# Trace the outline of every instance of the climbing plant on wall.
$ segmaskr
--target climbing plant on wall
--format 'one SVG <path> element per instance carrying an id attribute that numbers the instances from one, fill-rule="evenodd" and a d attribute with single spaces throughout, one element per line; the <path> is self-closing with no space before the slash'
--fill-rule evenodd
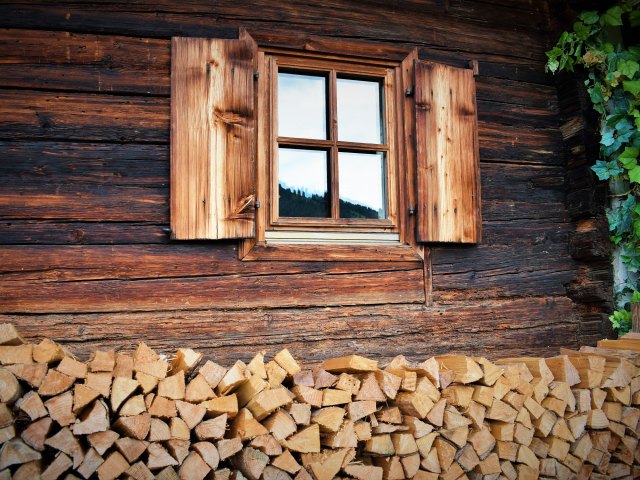
<path id="1" fill-rule="evenodd" d="M 600 180 L 608 181 L 611 199 L 607 213 L 611 241 L 613 245 L 614 297 L 615 309 L 610 319 L 614 327 L 621 333 L 628 331 L 631 325 L 631 302 L 640 302 L 640 103 L 640 44 L 637 36 L 633 45 L 624 45 L 622 33 L 624 28 L 634 28 L 640 26 L 640 0 L 624 0 L 604 12 L 586 11 L 579 15 L 571 31 L 563 32 L 554 48 L 547 52 L 547 69 L 552 72 L 563 71 L 573 72 L 575 68 L 582 68 L 589 74 L 585 84 L 594 109 L 600 115 L 600 157 L 592 168 Z"/>

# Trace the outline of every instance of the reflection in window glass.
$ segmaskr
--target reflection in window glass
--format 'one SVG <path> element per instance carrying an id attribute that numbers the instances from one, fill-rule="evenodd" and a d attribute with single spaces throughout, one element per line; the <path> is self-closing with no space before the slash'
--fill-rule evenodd
<path id="1" fill-rule="evenodd" d="M 330 201 L 327 185 L 327 151 L 287 148 L 279 148 L 278 153 L 279 211 L 280 217 L 330 217 Z"/>
<path id="2" fill-rule="evenodd" d="M 381 125 L 381 86 L 379 82 L 342 78 L 337 78 L 337 85 L 338 140 L 365 143 L 384 143 Z"/>
<path id="3" fill-rule="evenodd" d="M 279 72 L 278 77 L 278 135 L 284 137 L 327 139 L 326 118 L 326 77 Z"/>
<path id="4" fill-rule="evenodd" d="M 367 218 L 382 219 L 386 218 L 385 165 L 384 153 L 361 153 L 339 152 L 338 160 L 340 209 L 340 218 Z"/>

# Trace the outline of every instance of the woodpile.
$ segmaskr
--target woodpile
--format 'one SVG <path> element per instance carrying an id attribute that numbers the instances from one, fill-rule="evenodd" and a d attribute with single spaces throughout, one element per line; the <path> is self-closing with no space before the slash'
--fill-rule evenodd
<path id="1" fill-rule="evenodd" d="M 240 361 L 226 368 L 185 347 L 167 359 L 142 343 L 131 353 L 98 350 L 85 363 L 48 338 L 36 344 L 26 343 L 11 325 L 0 325 L 0 479 L 172 479 L 234 479 L 265 480 L 350 478 L 359 480 L 442 479 L 595 479 L 640 477 L 640 449 L 638 442 L 640 411 L 640 340 L 634 336 L 583 351 L 564 351 L 554 358 L 508 358 L 492 361 L 483 358 L 454 355 L 435 357 L 415 364 L 400 355 L 385 365 L 356 355 L 329 359 L 309 369 L 298 363 L 287 349 L 268 359 L 260 352 L 248 363 Z"/>

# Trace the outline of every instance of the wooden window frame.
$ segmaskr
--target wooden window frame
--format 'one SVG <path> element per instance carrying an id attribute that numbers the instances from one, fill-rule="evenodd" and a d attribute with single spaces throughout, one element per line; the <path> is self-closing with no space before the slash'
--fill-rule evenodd
<path id="1" fill-rule="evenodd" d="M 261 92 L 256 99 L 256 197 L 259 207 L 255 209 L 256 238 L 240 240 L 239 258 L 246 261 L 261 260 L 305 261 L 414 261 L 423 259 L 415 240 L 415 198 L 416 194 L 415 173 L 415 122 L 413 97 L 404 93 L 413 91 L 414 63 L 417 58 L 417 49 L 405 49 L 367 44 L 367 51 L 342 42 L 324 42 L 321 47 L 308 45 L 311 50 L 264 46 L 258 40 L 257 69 L 257 91 Z M 385 104 L 384 119 L 387 171 L 387 219 L 302 219 L 277 217 L 277 175 L 274 153 L 278 146 L 278 141 L 303 146 L 298 140 L 278 138 L 275 129 L 274 113 L 277 106 L 276 76 L 279 66 L 307 71 L 330 71 L 383 79 Z M 306 232 L 324 232 L 326 241 L 305 243 L 298 241 L 267 240 L 267 231 L 279 232 L 293 230 L 298 238 Z M 330 135 L 333 140 L 307 141 L 308 146 L 327 148 L 347 147 L 356 150 L 371 150 L 372 145 L 337 141 L 335 135 Z M 397 242 L 356 241 L 358 234 L 386 232 L 397 235 Z M 340 241 L 345 232 L 354 232 L 354 240 Z M 327 99 L 335 106 L 335 98 Z M 335 128 L 330 118 L 329 128 Z"/>

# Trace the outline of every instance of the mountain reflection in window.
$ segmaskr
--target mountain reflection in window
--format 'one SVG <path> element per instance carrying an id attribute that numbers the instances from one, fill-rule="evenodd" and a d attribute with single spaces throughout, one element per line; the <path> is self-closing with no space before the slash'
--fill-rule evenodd
<path id="1" fill-rule="evenodd" d="M 382 219 L 386 218 L 385 165 L 384 153 L 379 152 L 371 153 L 339 152 L 338 159 L 340 210 L 340 218 L 365 218 Z"/>
<path id="2" fill-rule="evenodd" d="M 281 147 L 278 151 L 279 214 L 282 217 L 312 217 L 327 218 L 331 216 L 327 182 L 328 176 L 327 172 L 328 152 L 323 150 L 313 150 Z"/>

